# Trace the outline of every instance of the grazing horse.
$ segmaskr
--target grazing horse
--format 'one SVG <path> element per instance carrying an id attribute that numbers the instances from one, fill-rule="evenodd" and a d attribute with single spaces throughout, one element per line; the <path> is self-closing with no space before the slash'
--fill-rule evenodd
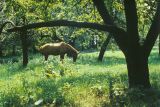
<path id="1" fill-rule="evenodd" d="M 73 62 L 76 62 L 77 57 L 79 52 L 74 48 L 70 45 L 64 42 L 59 42 L 61 43 L 48 43 L 40 47 L 39 51 L 45 56 L 45 60 L 47 61 L 49 55 L 60 55 L 60 59 L 63 63 L 63 61 L 65 54 L 69 55 L 69 56 L 73 57 Z"/>

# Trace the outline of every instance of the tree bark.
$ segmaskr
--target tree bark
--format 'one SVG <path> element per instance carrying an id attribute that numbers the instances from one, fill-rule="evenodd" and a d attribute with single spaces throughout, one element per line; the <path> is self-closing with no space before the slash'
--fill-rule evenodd
<path id="1" fill-rule="evenodd" d="M 0 50 L 0 57 L 2 57 L 3 53 L 1 47 Z"/>
<path id="2" fill-rule="evenodd" d="M 104 54 L 108 45 L 111 38 L 111 36 L 109 35 L 103 44 L 102 44 L 100 52 L 98 57 L 98 61 L 102 61 L 102 60 L 104 56 Z"/>
<path id="3" fill-rule="evenodd" d="M 23 59 L 23 65 L 24 67 L 27 66 L 28 62 L 28 40 L 27 31 L 23 31 L 22 33 L 21 31 L 21 39 L 22 45 Z"/>
<path id="4" fill-rule="evenodd" d="M 159 57 L 160 55 L 160 34 L 159 37 L 159 47 L 158 45 L 159 49 Z"/>
<path id="5" fill-rule="evenodd" d="M 150 88 L 151 86 L 149 79 L 149 73 L 148 62 L 148 58 L 143 55 L 136 56 L 135 58 L 134 53 L 132 53 L 126 56 L 126 61 L 127 65 L 128 73 L 129 86 L 130 88 L 135 87 L 141 87 L 141 86 L 145 88 Z M 134 56 L 134 57 L 130 57 L 133 56 Z"/>
<path id="6" fill-rule="evenodd" d="M 12 49 L 12 55 L 16 55 L 16 46 L 17 45 L 13 44 Z"/>
<path id="7" fill-rule="evenodd" d="M 124 36 L 125 38 L 124 34 L 126 33 L 125 30 L 114 25 L 104 25 L 96 23 L 84 22 L 69 21 L 65 20 L 57 20 L 53 21 L 43 22 L 28 24 L 29 25 L 18 26 L 11 28 L 7 29 L 7 32 L 13 32 L 25 30 L 36 28 L 48 27 L 61 26 L 69 26 L 81 28 L 88 28 L 95 29 L 99 30 L 104 31 L 115 34 L 118 36 L 115 37 L 120 38 L 122 38 L 122 40 Z M 117 34 L 122 34 L 122 36 L 120 36 Z"/>
<path id="8" fill-rule="evenodd" d="M 4 56 L 3 55 L 2 43 L 0 40 L 0 57 Z"/>

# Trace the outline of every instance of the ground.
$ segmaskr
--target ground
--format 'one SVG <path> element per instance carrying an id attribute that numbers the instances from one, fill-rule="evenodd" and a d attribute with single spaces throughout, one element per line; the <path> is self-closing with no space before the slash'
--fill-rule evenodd
<path id="1" fill-rule="evenodd" d="M 78 58 L 76 63 L 72 63 L 72 59 L 65 57 L 64 64 L 61 63 L 58 56 L 50 56 L 48 61 L 44 61 L 43 55 L 38 54 L 34 54 L 30 55 L 28 67 L 24 68 L 23 69 L 22 65 L 21 57 L 7 57 L 1 59 L 1 62 L 6 62 L 0 65 L 0 106 L 12 107 L 31 106 L 36 105 L 61 107 L 65 106 L 70 107 L 110 107 L 114 106 L 118 107 L 122 106 L 127 107 L 158 107 L 160 104 L 160 58 L 157 49 L 154 49 L 151 54 L 149 58 L 150 80 L 153 88 L 145 90 L 139 89 L 128 89 L 128 83 L 127 70 L 125 61 L 124 56 L 120 51 L 107 51 L 104 58 L 103 62 L 97 62 L 98 51 L 88 52 L 81 52 Z M 15 59 L 19 61 L 14 62 Z"/>

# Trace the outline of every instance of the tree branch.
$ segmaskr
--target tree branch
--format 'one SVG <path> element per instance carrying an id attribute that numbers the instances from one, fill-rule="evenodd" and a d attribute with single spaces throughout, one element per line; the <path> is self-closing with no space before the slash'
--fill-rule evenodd
<path id="1" fill-rule="evenodd" d="M 9 32 L 23 31 L 24 30 L 36 28 L 47 27 L 62 26 L 69 26 L 83 28 L 88 28 L 104 31 L 109 32 L 109 33 L 113 34 L 113 35 L 121 50 L 123 50 L 124 53 L 126 51 L 125 47 L 126 49 L 126 32 L 124 30 L 113 25 L 103 25 L 95 23 L 81 22 L 70 21 L 64 20 L 57 20 L 55 21 L 43 22 L 30 24 L 22 26 L 12 28 L 7 30 Z"/>
<path id="2" fill-rule="evenodd" d="M 105 24 L 109 25 L 113 25 L 116 26 L 113 21 L 113 20 L 109 14 L 109 13 L 105 5 L 104 0 L 92 0 L 97 9 Z M 118 32 L 117 34 L 113 33 L 111 33 L 111 36 L 113 36 L 118 45 L 120 49 L 124 52 L 126 51 L 126 48 L 127 44 L 125 43 L 127 43 L 126 39 L 123 38 L 126 38 L 126 33 L 122 28 L 121 30 L 118 35 Z"/>
<path id="3" fill-rule="evenodd" d="M 7 29 L 8 32 L 14 32 L 24 30 L 36 28 L 47 27 L 62 26 L 69 26 L 83 28 L 88 28 L 95 29 L 108 32 L 117 34 L 123 31 L 121 28 L 117 28 L 116 26 L 108 25 L 103 25 L 95 23 L 81 22 L 70 21 L 64 20 L 54 20 L 56 21 L 43 22 L 35 23 L 22 26 L 18 26 L 13 28 Z"/>
<path id="4" fill-rule="evenodd" d="M 92 0 L 98 11 L 100 15 L 105 23 L 106 24 L 110 25 L 114 25 L 114 23 L 110 15 L 109 14 L 109 13 L 105 5 L 103 0 Z"/>
<path id="5" fill-rule="evenodd" d="M 152 49 L 157 38 L 159 33 L 160 33 L 160 0 L 159 1 L 157 4 L 158 4 L 156 12 L 153 20 L 148 33 L 145 41 L 143 46 L 144 52 L 145 52 L 147 56 L 145 57 L 148 57 L 149 56 Z"/>

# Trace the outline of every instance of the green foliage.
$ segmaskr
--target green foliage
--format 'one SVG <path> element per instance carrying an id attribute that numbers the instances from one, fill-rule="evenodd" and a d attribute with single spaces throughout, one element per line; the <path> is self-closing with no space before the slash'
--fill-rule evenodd
<path id="1" fill-rule="evenodd" d="M 0 18 L 2 21 L 8 19 L 8 20 L 12 20 L 16 25 L 22 25 L 30 23 L 38 22 L 55 20 L 60 19 L 64 19 L 80 21 L 93 22 L 97 22 L 102 23 L 102 19 L 93 5 L 92 1 L 88 0 L 81 1 L 71 0 L 67 1 L 51 0 L 44 1 L 42 0 L 38 1 L 32 0 L 7 0 L 5 1 L 4 2 L 5 6 L 3 7 L 2 18 Z M 89 29 L 82 29 L 63 27 L 56 27 L 52 28 L 43 28 L 31 30 L 28 31 L 30 47 L 34 49 L 37 45 L 38 47 L 41 45 L 50 42 L 57 42 L 57 40 L 52 39 L 56 36 L 60 38 L 66 42 L 69 43 L 78 49 L 81 50 L 93 48 L 95 49 L 99 48 L 104 40 L 104 37 L 105 33 L 103 32 L 94 31 Z M 11 52 L 7 53 L 7 51 L 13 49 L 12 44 L 13 44 L 17 47 L 13 50 L 15 51 L 19 51 L 20 43 L 20 36 L 22 35 L 16 34 L 15 35 L 11 35 L 7 36 L 8 38 L 4 41 L 3 46 L 4 47 L 3 52 L 5 55 L 10 53 Z M 7 49 L 6 46 L 7 44 L 11 45 Z"/>

